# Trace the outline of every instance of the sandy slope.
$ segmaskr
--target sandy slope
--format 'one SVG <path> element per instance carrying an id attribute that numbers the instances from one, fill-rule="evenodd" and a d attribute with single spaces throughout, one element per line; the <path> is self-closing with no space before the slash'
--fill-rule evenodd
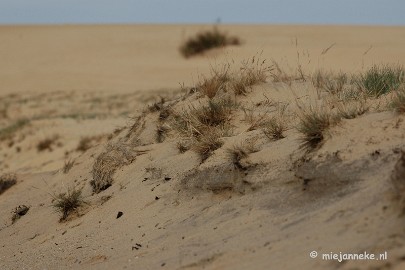
<path id="1" fill-rule="evenodd" d="M 0 172 L 17 172 L 17 183 L 0 195 L 0 269 L 295 269 L 403 269 L 405 244 L 403 209 L 397 197 L 404 176 L 401 151 L 404 147 L 404 118 L 385 107 L 391 96 L 371 100 L 368 112 L 354 119 L 344 120 L 329 130 L 324 143 L 318 148 L 308 153 L 300 149 L 301 135 L 296 130 L 298 107 L 296 102 L 328 104 L 330 96 L 325 92 L 318 96 L 311 82 L 267 82 L 254 86 L 247 96 L 237 96 L 236 101 L 247 108 L 252 108 L 256 117 L 262 113 L 274 116 L 279 102 L 288 104 L 285 137 L 278 141 L 269 140 L 259 128 L 248 132 L 250 124 L 242 110 L 235 110 L 230 120 L 233 136 L 221 138 L 225 144 L 203 162 L 193 150 L 180 154 L 176 146 L 180 136 L 172 130 L 160 144 L 155 137 L 160 111 L 141 114 L 146 105 L 158 100 L 159 95 L 170 101 L 164 104 L 177 112 L 209 101 L 198 93 L 190 94 L 177 90 L 179 81 L 192 86 L 200 73 L 208 73 L 210 63 L 233 59 L 237 63 L 263 50 L 262 58 L 278 60 L 282 65 L 297 66 L 297 50 L 304 69 L 310 71 L 319 67 L 356 72 L 375 62 L 405 63 L 405 29 L 398 27 L 224 26 L 231 33 L 241 36 L 246 42 L 243 46 L 212 52 L 205 56 L 187 60 L 180 57 L 176 49 L 184 36 L 206 26 L 93 26 L 25 27 L 0 27 L 0 81 L 0 128 L 18 127 L 0 141 Z M 96 195 L 90 186 L 93 164 L 100 154 L 109 150 L 108 145 L 118 145 L 135 154 L 134 159 L 116 170 L 112 186 Z M 65 222 L 59 222 L 60 215 L 52 208 L 52 196 L 73 186 L 82 188 L 87 204 Z M 388 253 L 387 261 L 350 261 L 342 263 L 308 258 L 312 250 L 322 253 L 354 252 Z M 245 141 L 255 141 L 256 151 L 242 160 L 247 170 L 240 170 L 232 164 L 227 151 Z M 30 206 L 29 212 L 13 224 L 11 218 L 13 210 L 20 205 Z M 90 148 L 84 152 L 77 149 L 82 137 L 93 138 Z M 57 135 L 50 148 L 39 152 L 37 147 L 40 142 Z M 62 173 L 63 163 L 69 159 L 75 162 L 70 172 Z M 136 120 L 128 116 L 141 116 L 141 124 L 133 126 Z M 14 126 L 20 119 L 27 119 L 21 126 Z M 322 56 L 322 51 L 335 43 L 333 47 Z M 119 211 L 124 212 L 120 218 L 116 218 Z"/>

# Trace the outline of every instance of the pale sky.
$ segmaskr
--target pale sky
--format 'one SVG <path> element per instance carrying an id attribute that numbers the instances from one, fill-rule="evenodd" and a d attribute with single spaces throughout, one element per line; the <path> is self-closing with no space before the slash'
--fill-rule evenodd
<path id="1" fill-rule="evenodd" d="M 220 19 L 221 23 L 264 23 L 287 24 L 362 24 L 385 25 L 405 25 L 405 0 L 0 0 L 0 24 L 44 24 L 119 23 L 213 23 Z"/>

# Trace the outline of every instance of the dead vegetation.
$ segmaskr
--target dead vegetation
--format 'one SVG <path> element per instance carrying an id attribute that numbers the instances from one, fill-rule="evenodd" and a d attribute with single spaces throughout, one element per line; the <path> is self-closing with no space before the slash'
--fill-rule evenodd
<path id="1" fill-rule="evenodd" d="M 100 154 L 96 159 L 93 165 L 92 174 L 93 179 L 90 182 L 93 189 L 93 192 L 98 193 L 108 188 L 112 185 L 113 181 L 113 176 L 116 170 L 123 166 L 130 164 L 136 157 L 137 153 L 131 149 L 130 145 L 122 143 L 118 143 L 114 144 L 108 144 L 106 151 Z"/>

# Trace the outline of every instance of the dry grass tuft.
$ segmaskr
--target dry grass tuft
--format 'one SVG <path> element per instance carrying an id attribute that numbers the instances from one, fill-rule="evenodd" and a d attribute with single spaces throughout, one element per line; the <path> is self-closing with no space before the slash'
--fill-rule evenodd
<path id="1" fill-rule="evenodd" d="M 215 26 L 213 29 L 198 33 L 197 35 L 185 41 L 183 45 L 181 45 L 180 50 L 181 54 L 185 57 L 188 58 L 195 55 L 204 53 L 206 51 L 215 48 L 222 47 L 230 45 L 240 45 L 240 41 L 238 37 L 229 36 L 225 33 L 221 32 Z"/>
<path id="2" fill-rule="evenodd" d="M 60 221 L 63 221 L 67 219 L 69 215 L 75 211 L 84 204 L 84 201 L 82 197 L 82 190 L 77 190 L 73 188 L 74 189 L 68 189 L 66 193 L 61 193 L 55 196 L 53 196 L 53 202 L 52 206 L 59 212 L 60 212 L 62 216 L 61 215 Z"/>
<path id="3" fill-rule="evenodd" d="M 204 133 L 211 127 L 218 127 L 222 128 L 226 127 L 229 122 L 231 118 L 231 113 L 235 107 L 235 103 L 229 99 L 215 99 L 209 100 L 207 105 L 203 105 L 199 107 L 191 106 L 189 107 L 188 111 L 183 111 L 180 113 L 174 113 L 172 118 L 171 125 L 172 129 L 178 132 L 181 136 L 191 138 L 196 138 L 200 136 Z"/>
<path id="4" fill-rule="evenodd" d="M 331 126 L 338 122 L 338 118 L 334 117 L 328 112 L 318 109 L 313 109 L 312 107 L 308 110 L 303 110 L 301 116 L 299 114 L 300 122 L 297 128 L 299 132 L 305 136 L 302 139 L 303 142 L 302 147 L 311 148 L 315 148 L 318 144 L 324 140 L 324 132 Z"/>
<path id="5" fill-rule="evenodd" d="M 4 174 L 0 176 L 0 194 L 1 194 L 11 187 L 17 183 L 17 176 L 14 174 L 10 173 L 8 174 Z"/>
<path id="6" fill-rule="evenodd" d="M 248 89 L 257 84 L 266 82 L 268 76 L 272 70 L 272 67 L 266 65 L 266 60 L 261 60 L 260 55 L 259 56 L 255 56 L 248 60 L 242 62 L 242 66 L 238 75 L 231 81 L 231 86 L 233 90 L 236 95 L 245 95 L 248 93 Z"/>
<path id="7" fill-rule="evenodd" d="M 212 128 L 210 129 L 209 129 L 205 132 L 196 140 L 192 146 L 192 148 L 200 157 L 203 163 L 208 157 L 210 157 L 212 153 L 212 152 L 218 149 L 223 146 L 223 142 L 221 139 L 222 135 L 219 131 L 218 129 Z"/>
<path id="8" fill-rule="evenodd" d="M 93 178 L 90 182 L 93 189 L 93 192 L 98 193 L 108 188 L 112 185 L 113 181 L 113 175 L 117 169 L 123 166 L 131 163 L 136 157 L 136 153 L 131 150 L 129 146 L 122 143 L 115 144 L 108 144 L 106 151 L 99 155 L 93 165 L 92 174 Z"/>
<path id="9" fill-rule="evenodd" d="M 72 160 L 68 159 L 70 160 L 65 160 L 63 169 L 62 170 L 64 174 L 67 174 L 73 167 L 75 163 L 74 164 L 74 160 Z"/>
<path id="10" fill-rule="evenodd" d="M 263 132 L 269 139 L 274 140 L 278 140 L 286 137 L 282 134 L 286 131 L 286 127 L 285 123 L 282 118 L 278 117 L 273 117 L 263 125 Z"/>

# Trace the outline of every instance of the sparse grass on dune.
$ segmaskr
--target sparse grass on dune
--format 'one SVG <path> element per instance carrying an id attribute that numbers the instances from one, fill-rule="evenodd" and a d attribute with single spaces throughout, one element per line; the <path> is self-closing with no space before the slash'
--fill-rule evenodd
<path id="1" fill-rule="evenodd" d="M 260 55 L 259 56 L 255 56 L 247 60 L 242 62 L 242 66 L 239 73 L 235 75 L 231 83 L 231 86 L 236 96 L 237 95 L 245 95 L 248 93 L 248 89 L 254 85 L 265 82 L 269 74 L 272 70 L 271 66 L 266 65 L 266 60 L 261 60 Z"/>
<path id="2" fill-rule="evenodd" d="M 68 189 L 66 193 L 61 193 L 55 196 L 53 196 L 54 200 L 52 205 L 61 215 L 60 221 L 62 221 L 66 220 L 69 216 L 69 215 L 75 211 L 85 203 L 82 196 L 82 190 L 77 189 L 73 188 L 74 189 Z"/>
<path id="3" fill-rule="evenodd" d="M 338 111 L 338 116 L 344 119 L 353 119 L 369 111 L 370 107 L 367 105 L 365 100 L 356 100 L 354 101 L 349 101 L 341 103 L 339 103 L 337 107 Z"/>
<path id="4" fill-rule="evenodd" d="M 340 72 L 338 74 L 334 74 L 331 72 L 326 72 L 321 70 L 317 70 L 311 77 L 312 84 L 313 84 L 315 88 L 319 89 L 323 89 L 329 93 L 332 94 L 337 94 L 343 91 L 345 85 L 349 83 L 349 78 L 346 73 Z"/>
<path id="5" fill-rule="evenodd" d="M 226 64 L 218 68 L 211 68 L 211 76 L 207 77 L 203 76 L 201 81 L 196 85 L 196 89 L 201 93 L 209 98 L 214 98 L 219 91 L 224 89 L 225 88 L 227 83 L 231 80 L 230 69 L 230 64 Z"/>
<path id="6" fill-rule="evenodd" d="M 386 94 L 394 90 L 397 90 L 405 81 L 405 69 L 401 66 L 379 65 L 375 65 L 365 72 L 360 74 L 355 77 L 354 81 L 358 88 L 358 89 L 366 91 L 368 95 L 376 97 Z"/>
<path id="7" fill-rule="evenodd" d="M 0 141 L 12 138 L 15 133 L 16 132 L 24 127 L 30 123 L 31 122 L 27 119 L 21 119 L 19 120 L 18 120 L 14 123 L 2 129 L 0 129 Z"/>
<path id="8" fill-rule="evenodd" d="M 201 54 L 208 50 L 215 48 L 218 48 L 230 45 L 240 45 L 240 38 L 233 36 L 228 36 L 228 34 L 219 31 L 217 27 L 212 28 L 214 29 L 198 33 L 193 37 L 192 37 L 187 40 L 181 45 L 180 50 L 181 54 L 185 57 L 188 58 L 195 55 Z"/>
<path id="9" fill-rule="evenodd" d="M 231 64 L 227 63 L 217 68 L 211 68 L 211 77 L 202 77 L 201 82 L 197 83 L 196 88 L 199 92 L 211 99 L 215 97 L 220 92 L 224 92 L 231 90 L 236 95 L 246 95 L 249 89 L 254 85 L 265 82 L 272 70 L 272 66 L 267 65 L 266 60 L 262 60 L 261 55 L 257 55 L 242 62 L 242 66 L 236 71 L 231 71 Z"/>

